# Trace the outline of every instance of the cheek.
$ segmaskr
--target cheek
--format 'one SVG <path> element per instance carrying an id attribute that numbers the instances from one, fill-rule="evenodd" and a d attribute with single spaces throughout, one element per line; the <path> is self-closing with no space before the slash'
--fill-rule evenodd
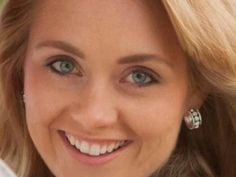
<path id="1" fill-rule="evenodd" d="M 53 162 L 53 163 L 58 161 L 56 152 L 54 148 L 58 146 L 56 143 L 58 139 L 55 133 L 57 129 L 53 129 L 52 125 L 53 125 L 55 120 L 59 118 L 63 109 L 63 100 L 64 96 L 61 94 L 61 90 L 54 87 L 55 86 L 51 80 L 46 78 L 44 74 L 33 67 L 28 67 L 25 71 L 25 81 L 24 86 L 26 96 L 25 99 L 26 117 L 28 130 L 33 141 L 35 146 L 46 162 Z M 49 154 L 51 155 L 44 155 Z"/>
<path id="2" fill-rule="evenodd" d="M 33 62 L 26 62 L 25 67 L 24 90 L 26 95 L 25 100 L 26 114 L 26 118 L 29 131 L 33 141 L 46 142 L 46 135 L 51 135 L 48 128 L 53 121 L 55 117 L 60 114 L 58 107 L 61 105 L 60 98 L 64 96 L 59 94 L 57 91 L 52 85 L 53 84 L 46 76 L 47 72 L 40 72 L 44 66 L 37 64 L 42 67 L 36 67 L 36 64 Z"/>
<path id="3" fill-rule="evenodd" d="M 48 116 L 46 115 L 51 115 L 56 112 L 56 111 L 66 97 L 66 95 L 63 95 L 63 89 L 67 88 L 67 83 L 59 84 L 57 83 L 63 83 L 53 74 L 52 74 L 48 67 L 44 66 L 45 65 L 43 62 L 31 60 L 33 61 L 31 61 L 27 60 L 25 65 L 25 69 L 24 88 L 26 96 L 26 110 L 28 114 L 31 114 L 27 117 L 34 120 L 31 121 L 38 122 L 36 121 L 42 122 L 46 122 L 50 121 L 49 118 L 53 116 Z M 39 119 L 34 119 L 31 117 L 36 117 Z"/>
<path id="4" fill-rule="evenodd" d="M 128 113 L 127 122 L 138 137 L 140 141 L 142 152 L 143 152 L 141 156 L 144 159 L 148 159 L 147 161 L 148 165 L 153 166 L 153 164 L 159 164 L 159 166 L 164 163 L 165 159 L 166 161 L 174 149 L 176 144 L 180 128 L 182 122 L 182 118 L 185 112 L 186 108 L 186 103 L 187 91 L 186 84 L 178 87 L 165 87 L 165 89 L 157 91 L 155 96 L 152 96 L 152 98 L 136 100 L 132 102 L 126 101 L 127 104 L 124 112 Z"/>
<path id="5" fill-rule="evenodd" d="M 164 132 L 168 132 L 175 129 L 176 132 L 179 129 L 183 116 L 186 110 L 186 99 L 187 95 L 185 91 L 180 92 L 168 90 L 157 92 L 156 95 L 151 98 L 131 101 L 126 100 L 126 106 L 122 109 L 129 114 L 129 118 L 127 120 L 131 126 L 139 132 L 140 136 L 144 136 L 149 137 L 156 134 L 161 134 Z"/>
<path id="6" fill-rule="evenodd" d="M 128 121 L 127 119 L 127 124 L 132 127 L 133 132 L 137 135 L 141 142 L 141 143 L 150 155 L 154 152 L 159 155 L 161 154 L 165 156 L 171 152 L 175 145 L 179 132 L 182 120 L 183 113 L 181 107 L 177 105 L 171 109 L 170 105 L 170 101 L 166 100 L 167 101 L 161 101 L 161 99 L 159 104 L 158 100 L 155 104 L 149 104 L 153 106 L 139 106 L 139 110 L 137 112 L 137 107 L 132 109 L 131 106 L 129 110 L 130 115 Z M 158 153 L 157 151 L 162 152 Z"/>

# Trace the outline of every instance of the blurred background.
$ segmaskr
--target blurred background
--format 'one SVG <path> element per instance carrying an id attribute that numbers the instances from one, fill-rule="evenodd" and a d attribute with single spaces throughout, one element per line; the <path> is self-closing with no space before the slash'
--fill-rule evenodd
<path id="1" fill-rule="evenodd" d="M 1 10 L 3 5 L 5 1 L 6 0 L 0 0 L 0 10 Z"/>

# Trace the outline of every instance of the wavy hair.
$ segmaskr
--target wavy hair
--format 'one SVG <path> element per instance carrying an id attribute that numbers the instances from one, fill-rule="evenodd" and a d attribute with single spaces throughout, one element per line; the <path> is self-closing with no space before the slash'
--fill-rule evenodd
<path id="1" fill-rule="evenodd" d="M 201 0 L 197 1 L 189 0 L 162 0 L 167 11 L 180 42 L 183 50 L 188 57 L 190 65 L 190 70 L 192 77 L 192 82 L 194 86 L 207 96 L 205 101 L 200 110 L 204 119 L 203 124 L 199 130 L 193 131 L 189 131 L 183 125 L 182 127 L 177 146 L 172 156 L 165 166 L 159 172 L 159 177 L 203 177 L 232 177 L 236 176 L 236 1 L 232 0 Z"/>
<path id="2" fill-rule="evenodd" d="M 156 177 L 227 177 L 236 177 L 236 1 L 232 0 L 195 0 L 162 0 L 182 47 L 188 59 L 193 86 L 206 95 L 206 99 L 200 110 L 204 119 L 203 124 L 200 129 L 192 131 L 188 130 L 184 125 L 182 126 L 177 145 L 172 155 L 166 164 L 151 176 Z M 29 34 L 31 21 L 33 18 L 34 0 L 9 0 L 6 5 L 1 16 L 0 27 L 0 140 L 0 157 L 3 159 L 12 167 L 19 177 L 49 177 L 53 176 L 41 158 L 33 144 L 27 129 L 24 111 L 24 105 L 22 101 L 23 82 L 24 78 L 23 65 Z"/>

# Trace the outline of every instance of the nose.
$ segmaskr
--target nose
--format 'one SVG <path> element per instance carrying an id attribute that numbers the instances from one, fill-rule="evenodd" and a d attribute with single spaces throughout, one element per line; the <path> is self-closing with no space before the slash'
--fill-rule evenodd
<path id="1" fill-rule="evenodd" d="M 109 128 L 113 127 L 116 123 L 119 115 L 116 103 L 114 96 L 110 90 L 104 85 L 100 85 L 100 86 L 92 88 L 93 89 L 88 89 L 82 93 L 84 94 L 77 99 L 79 100 L 77 105 L 74 109 L 73 113 L 71 115 L 72 118 L 77 125 L 78 126 L 80 126 L 80 129 L 86 132 L 90 132 L 93 130 L 105 128 Z"/>

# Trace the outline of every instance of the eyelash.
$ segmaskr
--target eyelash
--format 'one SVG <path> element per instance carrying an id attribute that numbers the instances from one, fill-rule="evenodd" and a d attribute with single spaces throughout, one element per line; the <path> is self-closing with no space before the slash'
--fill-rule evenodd
<path id="1" fill-rule="evenodd" d="M 63 77 L 73 74 L 80 76 L 82 76 L 82 74 L 80 71 L 79 73 L 75 63 L 74 59 L 70 57 L 62 55 L 58 55 L 60 56 L 56 56 L 49 58 L 49 62 L 47 62 L 46 66 L 50 68 L 51 71 Z M 73 70 L 77 69 L 77 72 L 73 72 L 73 73 L 69 71 L 70 72 L 64 73 L 55 68 L 57 66 L 53 66 L 59 62 L 61 62 L 60 66 L 59 66 L 60 68 L 62 63 L 63 65 L 63 62 L 67 62 L 67 64 L 72 64 Z"/>
<path id="2" fill-rule="evenodd" d="M 136 66 L 135 65 L 136 69 L 132 70 L 132 72 L 128 74 L 129 75 L 124 78 L 126 79 L 123 79 L 123 82 L 127 82 L 124 80 L 128 80 L 126 78 L 130 76 L 131 78 L 132 76 L 130 75 L 135 74 L 141 74 L 143 76 L 148 77 L 149 81 L 146 83 L 141 83 L 141 84 L 134 81 L 133 82 L 135 83 L 130 83 L 139 87 L 143 87 L 150 86 L 154 84 L 159 84 L 160 82 L 160 76 L 153 71 L 148 68 L 147 68 L 143 66 Z"/>
<path id="3" fill-rule="evenodd" d="M 76 62 L 73 58 L 63 55 L 58 55 L 60 56 L 56 56 L 49 58 L 49 62 L 45 65 L 50 68 L 51 71 L 61 76 L 62 77 L 68 76 L 72 74 L 82 77 L 84 75 L 80 72 L 79 72 L 75 64 Z M 122 82 L 126 82 L 127 78 L 130 79 L 134 79 L 132 76 L 132 74 L 142 74 L 138 76 L 144 76 L 146 80 L 147 77 L 150 80 L 146 83 L 138 83 L 135 81 L 127 81 L 130 82 L 134 82 L 130 84 L 137 86 L 138 87 L 142 87 L 151 86 L 151 85 L 160 83 L 160 78 L 158 74 L 155 74 L 155 72 L 143 66 L 134 66 L 131 68 L 135 68 L 130 72 L 129 72 L 128 76 L 127 74 L 123 80 L 122 78 Z M 57 62 L 67 62 L 73 66 L 73 70 L 76 69 L 77 71 L 74 73 L 70 72 L 64 73 L 55 68 L 55 66 L 54 66 Z M 61 65 L 63 63 L 59 64 Z"/>

